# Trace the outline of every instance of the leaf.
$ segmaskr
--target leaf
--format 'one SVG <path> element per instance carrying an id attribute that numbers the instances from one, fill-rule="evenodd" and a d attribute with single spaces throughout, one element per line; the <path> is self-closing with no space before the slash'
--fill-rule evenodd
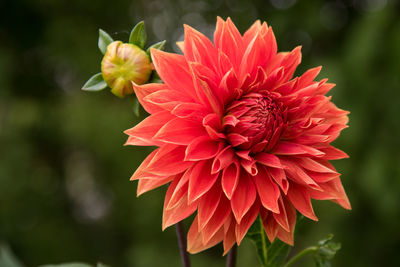
<path id="1" fill-rule="evenodd" d="M 341 245 L 340 243 L 332 242 L 333 236 L 333 234 L 330 234 L 327 238 L 318 242 L 318 248 L 315 252 L 313 256 L 315 262 L 317 267 L 329 267 L 331 266 L 331 262 L 330 262 L 334 257 L 337 251 L 341 249 Z"/>
<path id="2" fill-rule="evenodd" d="M 23 267 L 22 263 L 17 259 L 8 246 L 4 245 L 0 245 L 0 266 L 15 267 Z"/>
<path id="3" fill-rule="evenodd" d="M 164 50 L 166 42 L 166 40 L 162 41 L 161 41 L 154 44 L 149 47 L 146 51 L 146 52 L 150 57 L 150 53 L 151 49 L 152 48 L 160 50 Z"/>
<path id="4" fill-rule="evenodd" d="M 259 217 L 251 227 L 248 232 L 246 236 L 252 240 L 255 244 L 257 249 L 257 253 L 262 266 L 269 267 L 278 267 L 282 266 L 283 262 L 285 261 L 291 247 L 283 242 L 277 239 L 271 244 L 268 240 L 263 227 L 261 217 Z"/>
<path id="5" fill-rule="evenodd" d="M 106 53 L 107 47 L 110 43 L 114 42 L 113 41 L 112 37 L 106 32 L 101 29 L 99 29 L 99 33 L 98 46 L 103 55 Z"/>
<path id="6" fill-rule="evenodd" d="M 153 71 L 150 78 L 148 82 L 151 83 L 162 83 L 162 81 L 160 77 L 159 76 L 156 71 Z"/>
<path id="7" fill-rule="evenodd" d="M 141 21 L 135 25 L 130 34 L 129 41 L 129 43 L 133 44 L 143 49 L 146 43 L 147 35 L 144 26 L 144 21 Z"/>
<path id="8" fill-rule="evenodd" d="M 82 88 L 82 90 L 87 91 L 99 91 L 104 89 L 108 86 L 107 85 L 102 76 L 102 73 L 98 73 L 89 78 L 89 79 L 84 85 Z"/>
<path id="9" fill-rule="evenodd" d="M 135 96 L 133 101 L 133 105 L 132 106 L 134 114 L 135 114 L 138 118 L 140 114 L 139 110 L 140 112 L 140 104 L 137 97 Z"/>
<path id="10" fill-rule="evenodd" d="M 253 224 L 246 235 L 246 237 L 250 238 L 254 243 L 256 247 L 257 251 L 257 254 L 262 265 L 263 266 L 267 266 L 268 256 L 267 247 L 269 242 L 267 241 L 267 237 L 264 231 L 261 218 L 260 215 L 258 218 Z"/>
<path id="11" fill-rule="evenodd" d="M 278 267 L 282 266 L 288 255 L 290 250 L 291 250 L 291 246 L 290 246 L 278 239 L 277 239 L 269 246 L 268 251 L 268 267 Z"/>

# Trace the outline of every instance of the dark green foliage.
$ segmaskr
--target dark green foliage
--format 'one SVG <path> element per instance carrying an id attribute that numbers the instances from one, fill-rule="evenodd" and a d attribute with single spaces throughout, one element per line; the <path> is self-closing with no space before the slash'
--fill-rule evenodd
<path id="1" fill-rule="evenodd" d="M 337 251 L 341 249 L 341 245 L 340 243 L 332 242 L 333 236 L 334 235 L 329 235 L 326 239 L 322 240 L 318 243 L 317 249 L 313 256 L 314 259 L 317 267 L 331 267 L 331 261 L 334 257 Z"/>
<path id="2" fill-rule="evenodd" d="M 268 267 L 280 267 L 284 263 L 287 256 L 290 250 L 290 246 L 277 239 L 271 244 L 268 239 L 265 233 L 264 229 L 262 225 L 262 221 L 260 217 L 258 218 L 249 230 L 246 237 L 250 238 L 254 243 L 256 247 L 258 256 L 260 261 L 263 266 Z"/>

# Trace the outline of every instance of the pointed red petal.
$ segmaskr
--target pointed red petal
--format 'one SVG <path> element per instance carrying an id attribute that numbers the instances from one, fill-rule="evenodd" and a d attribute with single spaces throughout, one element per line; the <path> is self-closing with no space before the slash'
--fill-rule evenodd
<path id="1" fill-rule="evenodd" d="M 215 157 L 218 152 L 219 152 L 221 147 L 221 143 L 217 141 L 213 140 L 212 140 L 207 136 L 201 136 L 199 137 L 194 139 L 187 147 L 185 153 L 185 160 L 196 161 L 208 159 Z"/>
<path id="2" fill-rule="evenodd" d="M 192 254 L 197 253 L 215 245 L 223 240 L 224 236 L 224 232 L 223 228 L 219 228 L 221 229 L 206 243 L 203 243 L 202 232 L 199 232 L 198 227 L 197 216 L 196 216 L 188 232 L 188 240 L 187 251 Z"/>
<path id="3" fill-rule="evenodd" d="M 163 109 L 152 103 L 150 103 L 144 100 L 144 98 L 148 95 L 158 91 L 163 90 L 168 88 L 165 84 L 157 83 L 151 83 L 142 85 L 138 85 L 133 82 L 132 81 L 132 85 L 135 92 L 135 94 L 140 103 L 147 112 L 151 114 L 158 112 L 163 110 Z"/>
<path id="4" fill-rule="evenodd" d="M 325 155 L 324 154 L 324 153 L 312 147 L 290 142 L 280 141 L 281 142 L 277 143 L 273 149 L 272 153 L 278 155 L 303 155 L 308 154 L 312 156 L 316 156 L 316 157 Z"/>
<path id="5" fill-rule="evenodd" d="M 147 179 L 157 179 L 161 176 L 152 174 L 146 171 L 148 167 L 148 166 L 154 157 L 158 152 L 160 149 L 161 148 L 157 148 L 149 154 L 141 164 L 136 170 L 132 176 L 131 176 L 130 180 Z"/>
<path id="6" fill-rule="evenodd" d="M 168 87 L 165 89 L 156 91 L 150 94 L 143 98 L 144 102 L 151 104 L 158 107 L 158 108 L 163 109 L 170 111 L 174 109 L 177 104 L 184 103 L 189 103 L 193 102 L 192 98 L 183 93 L 170 89 Z"/>
<path id="7" fill-rule="evenodd" d="M 203 239 L 203 243 L 208 243 L 211 238 L 221 229 L 223 230 L 225 221 L 229 219 L 229 215 L 231 214 L 231 209 L 229 201 L 225 196 L 221 195 L 221 198 L 217 208 L 213 215 L 210 219 L 209 221 L 201 231 L 202 231 Z"/>
<path id="8" fill-rule="evenodd" d="M 260 153 L 259 153 L 254 157 L 256 161 L 264 165 L 275 168 L 283 168 L 278 157 L 272 154 L 262 152 Z"/>
<path id="9" fill-rule="evenodd" d="M 216 65 L 217 51 L 211 41 L 203 34 L 194 29 L 187 25 L 184 25 L 185 34 L 184 45 L 184 54 L 187 60 L 189 61 L 201 63 L 201 64 L 206 66 L 211 69 L 214 69 Z"/>
<path id="10" fill-rule="evenodd" d="M 245 172 L 241 172 L 238 185 L 232 197 L 231 202 L 232 211 L 238 224 L 240 223 L 243 217 L 248 211 L 253 204 L 256 198 L 256 190 L 254 185 L 249 175 Z"/>
<path id="11" fill-rule="evenodd" d="M 289 232 L 290 231 L 290 227 L 287 216 L 286 209 L 283 202 L 282 198 L 279 198 L 278 202 L 279 204 L 279 209 L 280 213 L 279 214 L 273 213 L 272 214 L 277 223 L 284 229 Z"/>
<path id="12" fill-rule="evenodd" d="M 193 204 L 188 204 L 187 199 L 187 194 L 186 194 L 173 209 L 166 209 L 166 204 L 164 204 L 163 221 L 162 230 L 163 228 L 163 230 L 172 225 L 186 218 L 192 214 L 196 210 L 198 202 L 191 203 Z"/>
<path id="13" fill-rule="evenodd" d="M 161 186 L 173 180 L 174 175 L 170 177 L 160 177 L 160 179 L 140 179 L 138 183 L 137 192 L 137 196 L 139 196 L 151 190 Z"/>
<path id="14" fill-rule="evenodd" d="M 192 77 L 189 71 L 189 67 L 187 62 L 184 56 L 182 55 L 164 52 L 160 50 L 156 49 L 151 49 L 151 53 L 154 65 L 157 73 L 165 84 L 171 89 L 182 93 L 196 100 L 196 95 L 194 90 Z"/>
<path id="15" fill-rule="evenodd" d="M 221 194 L 222 194 L 220 186 L 216 186 L 216 184 L 200 199 L 198 209 L 198 221 L 199 225 L 198 227 L 201 231 L 204 227 L 209 221 L 213 215 L 215 213 L 221 198 Z"/>
<path id="16" fill-rule="evenodd" d="M 184 171 L 190 167 L 194 163 L 192 162 L 184 161 L 185 151 L 185 147 L 172 145 L 165 145 L 160 147 L 158 151 L 153 158 L 145 170 L 146 171 L 156 175 L 161 175 L 159 176 L 168 175 L 172 175 L 180 173 Z"/>
<path id="17" fill-rule="evenodd" d="M 289 188 L 287 196 L 295 208 L 301 213 L 305 216 L 313 220 L 318 221 L 318 218 L 316 217 L 312 207 L 310 196 L 306 189 L 303 187 L 294 183 L 292 183 Z"/>
<path id="18" fill-rule="evenodd" d="M 206 193 L 213 185 L 217 179 L 220 173 L 211 174 L 211 161 L 201 161 L 197 163 L 196 162 L 190 174 L 189 182 L 188 197 L 189 202 L 192 203 Z"/>
<path id="19" fill-rule="evenodd" d="M 224 251 L 223 256 L 226 255 L 236 242 L 235 229 L 235 221 L 233 220 L 231 220 L 225 234 L 223 242 Z"/>
<path id="20" fill-rule="evenodd" d="M 262 205 L 267 209 L 275 213 L 279 213 L 280 212 L 278 204 L 278 200 L 280 195 L 280 192 L 278 187 L 271 179 L 265 169 L 266 168 L 259 168 L 259 172 L 253 179 L 257 189 Z"/>
<path id="21" fill-rule="evenodd" d="M 183 119 L 179 118 L 174 118 L 166 123 L 156 134 L 153 139 L 162 142 L 175 144 L 180 145 L 187 145 L 192 142 L 194 138 L 205 135 L 207 134 L 201 124 L 196 123 L 190 120 Z"/>
<path id="22" fill-rule="evenodd" d="M 256 219 L 259 213 L 260 208 L 260 204 L 257 200 L 252 206 L 250 209 L 243 218 L 240 223 L 241 224 L 236 224 L 235 232 L 236 234 L 236 241 L 239 246 L 241 242 L 249 229 Z"/>
<path id="23" fill-rule="evenodd" d="M 153 140 L 154 135 L 157 133 L 164 124 L 174 117 L 167 111 L 162 111 L 151 115 L 138 124 L 134 127 L 127 130 L 124 133 L 130 136 L 137 138 L 137 140 L 142 140 L 150 144 L 156 145 L 160 145 L 161 143 Z M 137 143 L 133 143 L 133 145 L 137 145 Z"/>

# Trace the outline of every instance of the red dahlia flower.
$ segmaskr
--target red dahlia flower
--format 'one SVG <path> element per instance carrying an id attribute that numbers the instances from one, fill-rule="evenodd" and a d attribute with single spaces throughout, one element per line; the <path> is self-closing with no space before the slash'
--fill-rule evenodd
<path id="1" fill-rule="evenodd" d="M 138 195 L 170 182 L 165 198 L 163 218 L 163 230 L 198 211 L 188 233 L 188 251 L 194 254 L 223 241 L 225 254 L 235 243 L 239 244 L 259 214 L 262 218 L 264 229 L 271 242 L 276 238 L 292 245 L 297 211 L 313 220 L 317 220 L 310 199 L 331 200 L 350 210 L 350 205 L 341 183 L 339 174 L 328 161 L 348 157 L 345 153 L 330 145 L 338 136 L 348 121 L 347 112 L 336 107 L 325 94 L 335 86 L 326 80 L 314 81 L 321 68 L 317 67 L 309 70 L 299 77 L 292 76 L 301 59 L 300 46 L 289 52 L 277 52 L 277 44 L 271 27 L 256 21 L 242 36 L 229 18 L 225 21 L 218 17 L 213 44 L 206 36 L 186 25 L 184 42 L 178 44 L 184 55 L 168 53 L 153 49 L 151 52 L 155 68 L 164 83 L 158 84 L 134 85 L 135 92 L 141 104 L 151 115 L 136 126 L 126 131 L 129 136 L 127 145 L 158 146 L 144 161 L 132 176 L 131 180 L 139 180 Z"/>

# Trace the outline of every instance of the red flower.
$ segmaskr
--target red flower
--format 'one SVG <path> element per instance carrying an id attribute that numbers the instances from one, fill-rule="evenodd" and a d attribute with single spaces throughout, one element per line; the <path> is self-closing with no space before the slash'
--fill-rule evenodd
<path id="1" fill-rule="evenodd" d="M 157 50 L 151 50 L 155 69 L 165 84 L 134 85 L 135 92 L 141 104 L 151 115 L 136 126 L 126 131 L 129 136 L 127 145 L 152 146 L 159 147 L 148 156 L 133 175 L 131 180 L 139 180 L 138 195 L 170 182 L 165 198 L 163 220 L 163 229 L 176 223 L 198 211 L 188 234 L 188 251 L 196 253 L 223 241 L 225 254 L 235 243 L 239 244 L 254 221 L 260 214 L 267 235 L 271 242 L 277 237 L 288 244 L 292 244 L 297 210 L 310 219 L 317 220 L 310 199 L 331 200 L 350 210 L 350 205 L 340 181 L 340 175 L 328 161 L 337 159 L 346 158 L 346 154 L 330 145 L 339 135 L 348 122 L 347 112 L 336 107 L 325 94 L 335 86 L 326 80 L 314 81 L 321 68 L 317 67 L 309 70 L 299 77 L 292 76 L 301 59 L 300 46 L 289 52 L 277 53 L 277 44 L 271 28 L 257 20 L 242 36 L 229 18 L 225 21 L 218 17 L 213 43 L 201 33 L 185 25 L 185 41 L 178 44 L 184 55 L 168 53 Z"/>

